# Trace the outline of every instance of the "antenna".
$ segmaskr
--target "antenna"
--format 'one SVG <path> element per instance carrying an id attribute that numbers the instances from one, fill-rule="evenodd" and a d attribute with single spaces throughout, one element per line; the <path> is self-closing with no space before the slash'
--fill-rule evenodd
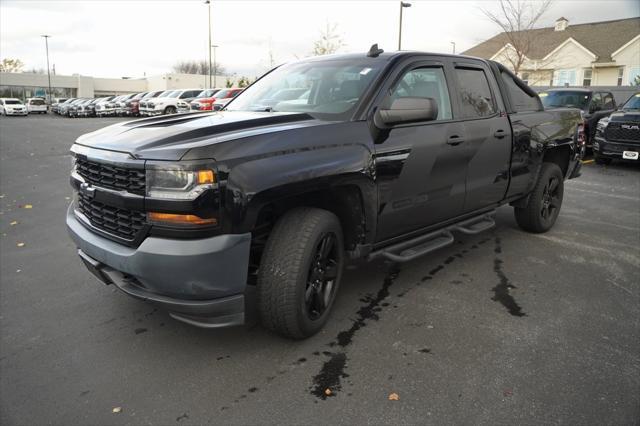
<path id="1" fill-rule="evenodd" d="M 367 54 L 367 57 L 374 57 L 372 58 L 378 57 L 382 52 L 383 54 L 384 50 L 378 48 L 378 45 L 379 44 L 375 43 L 370 48 Z"/>

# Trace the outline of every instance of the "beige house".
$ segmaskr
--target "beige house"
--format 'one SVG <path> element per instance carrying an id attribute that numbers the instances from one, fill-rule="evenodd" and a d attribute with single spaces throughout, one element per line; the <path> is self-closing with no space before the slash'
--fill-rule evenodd
<path id="1" fill-rule="evenodd" d="M 518 75 L 532 86 L 628 86 L 640 79 L 640 17 L 626 19 L 573 25 L 565 18 L 558 19 L 554 27 L 534 29 L 523 35 L 524 39 L 531 41 Z M 515 50 L 505 33 L 502 33 L 464 52 L 465 55 L 475 56 L 495 60 L 513 69 L 509 58 L 514 58 Z"/>

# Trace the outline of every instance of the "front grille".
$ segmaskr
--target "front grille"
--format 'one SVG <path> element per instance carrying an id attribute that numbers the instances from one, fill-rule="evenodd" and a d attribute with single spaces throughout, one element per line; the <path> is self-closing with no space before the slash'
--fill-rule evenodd
<path id="1" fill-rule="evenodd" d="M 145 226 L 145 216 L 144 212 L 113 207 L 96 201 L 81 193 L 77 193 L 77 210 L 84 215 L 94 227 L 110 234 L 129 241 L 134 240 Z"/>
<path id="2" fill-rule="evenodd" d="M 609 141 L 636 142 L 640 142 L 640 130 L 638 130 L 638 123 L 628 123 L 610 122 L 606 128 L 605 133 L 605 138 Z"/>
<path id="3" fill-rule="evenodd" d="M 101 187 L 119 190 L 125 190 L 131 193 L 141 195 L 145 195 L 145 172 L 141 169 L 130 169 L 102 163 L 94 162 L 78 157 L 76 160 L 76 169 L 77 173 L 90 183 Z"/>

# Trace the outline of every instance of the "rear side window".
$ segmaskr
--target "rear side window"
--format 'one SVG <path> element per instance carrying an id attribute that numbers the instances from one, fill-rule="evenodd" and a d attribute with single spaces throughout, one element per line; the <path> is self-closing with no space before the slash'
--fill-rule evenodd
<path id="1" fill-rule="evenodd" d="M 459 86 L 460 94 L 461 108 L 463 118 L 479 118 L 493 115 L 496 111 L 495 101 L 492 95 L 487 78 L 483 70 L 479 69 L 461 68 L 456 68 L 456 74 Z"/>
<path id="2" fill-rule="evenodd" d="M 610 93 L 604 93 L 604 104 L 603 109 L 607 110 L 614 109 L 615 109 L 615 102 L 612 94 Z"/>
<path id="3" fill-rule="evenodd" d="M 452 118 L 450 100 L 444 73 L 442 67 L 424 67 L 410 70 L 404 75 L 395 88 L 392 93 L 392 101 L 398 98 L 405 97 L 420 97 L 433 98 L 436 102 L 438 106 L 438 113 L 437 120 L 446 120 Z"/>
<path id="4" fill-rule="evenodd" d="M 512 106 L 515 112 L 538 111 L 542 109 L 541 105 L 537 97 L 531 96 L 520 88 L 516 83 L 511 75 L 505 72 L 501 72 L 500 74 L 510 97 Z"/>

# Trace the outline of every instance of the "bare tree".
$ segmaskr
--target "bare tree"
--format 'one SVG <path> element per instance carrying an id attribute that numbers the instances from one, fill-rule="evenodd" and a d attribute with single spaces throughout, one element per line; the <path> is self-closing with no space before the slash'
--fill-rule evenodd
<path id="1" fill-rule="evenodd" d="M 332 24 L 327 21 L 324 29 L 321 29 L 320 34 L 320 39 L 314 42 L 314 45 L 312 53 L 314 55 L 324 55 L 334 53 L 346 44 L 344 42 L 338 31 L 338 24 L 334 23 Z"/>
<path id="2" fill-rule="evenodd" d="M 480 9 L 486 17 L 500 28 L 504 33 L 508 42 L 512 48 L 505 56 L 509 62 L 513 71 L 517 75 L 528 56 L 535 42 L 535 35 L 530 32 L 549 9 L 553 0 L 530 1 L 528 0 L 499 0 L 499 12 L 493 12 L 483 8 Z"/>
<path id="3" fill-rule="evenodd" d="M 175 64 L 172 68 L 173 72 L 180 73 L 189 74 L 193 74 L 208 75 L 209 71 L 209 64 L 208 60 L 189 60 L 185 61 L 180 61 Z M 217 75 L 221 75 L 226 72 L 225 67 L 219 63 L 216 63 L 214 68 L 211 73 Z"/>
<path id="4" fill-rule="evenodd" d="M 4 58 L 0 64 L 0 72 L 15 73 L 20 72 L 24 66 L 24 63 L 20 59 Z"/>

